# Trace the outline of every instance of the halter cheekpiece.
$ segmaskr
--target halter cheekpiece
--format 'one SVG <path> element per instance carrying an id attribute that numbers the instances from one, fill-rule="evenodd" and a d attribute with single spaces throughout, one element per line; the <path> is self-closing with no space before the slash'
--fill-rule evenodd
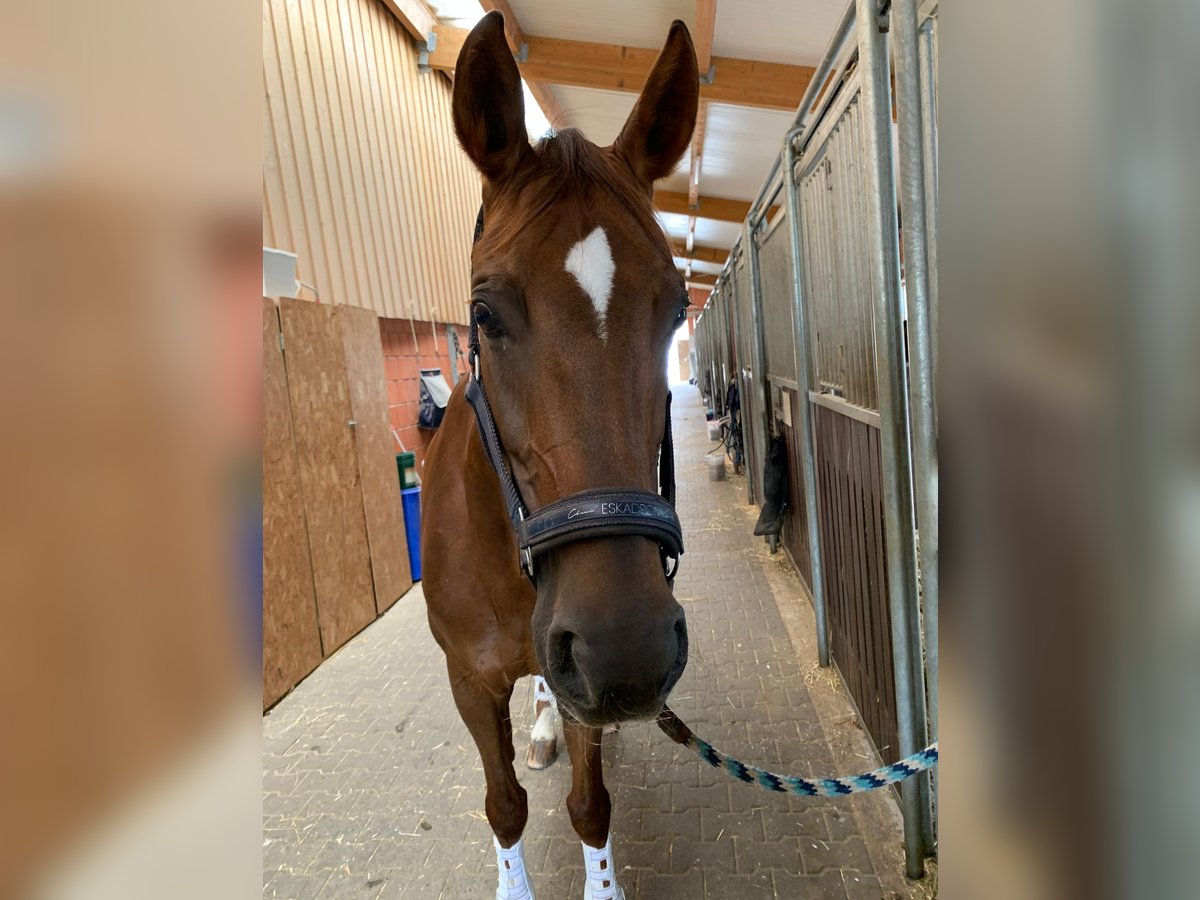
<path id="1" fill-rule="evenodd" d="M 470 373 L 465 395 L 473 409 L 487 458 L 499 479 L 509 517 L 512 522 L 517 539 L 521 569 L 531 581 L 535 581 L 535 559 L 540 555 L 568 543 L 593 538 L 628 535 L 644 536 L 658 543 L 667 581 L 673 581 L 683 549 L 682 530 L 674 507 L 675 495 L 674 463 L 670 408 L 671 394 L 667 394 L 664 432 L 659 453 L 659 494 L 637 488 L 595 488 L 577 492 L 532 511 L 528 509 L 512 476 L 482 381 L 479 363 L 480 343 L 473 305 L 470 316 L 469 349 Z M 479 241 L 483 229 L 483 211 L 481 206 L 475 226 L 474 243 Z"/>

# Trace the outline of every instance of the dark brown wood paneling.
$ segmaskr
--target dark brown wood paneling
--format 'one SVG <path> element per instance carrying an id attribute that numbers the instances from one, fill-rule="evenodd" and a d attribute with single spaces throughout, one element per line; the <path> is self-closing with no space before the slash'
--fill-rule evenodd
<path id="1" fill-rule="evenodd" d="M 344 347 L 356 447 L 377 611 L 381 614 L 412 586 L 393 443 L 389 425 L 385 375 L 378 317 L 372 310 L 344 306 L 336 308 Z"/>
<path id="2" fill-rule="evenodd" d="M 352 413 L 344 350 L 334 307 L 305 301 L 283 300 L 280 305 L 285 345 L 284 350 L 302 490 L 307 518 L 310 552 L 323 647 L 326 657 L 376 617 L 376 612 L 363 503 L 353 429 L 349 425 Z"/>
<path id="3" fill-rule="evenodd" d="M 314 590 L 303 500 L 301 493 L 285 367 L 281 349 L 279 318 L 273 301 L 263 299 L 263 429 L 262 433 L 263 549 L 263 709 L 273 704 L 319 664 L 323 656 Z"/>
<path id="4" fill-rule="evenodd" d="M 885 577 L 881 482 L 881 449 L 877 429 L 822 406 L 810 404 L 815 431 L 819 523 L 825 591 L 830 633 L 830 648 L 867 729 L 886 762 L 898 760 L 895 694 L 893 680 L 890 615 Z"/>

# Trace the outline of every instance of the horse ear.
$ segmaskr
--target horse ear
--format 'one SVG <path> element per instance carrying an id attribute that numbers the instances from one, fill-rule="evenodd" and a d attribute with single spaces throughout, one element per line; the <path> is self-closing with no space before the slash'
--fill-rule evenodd
<path id="1" fill-rule="evenodd" d="M 694 47 L 687 27 L 677 19 L 672 25 L 665 44 L 628 119 L 613 147 L 626 161 L 638 177 L 648 184 L 669 174 L 688 148 L 696 121 L 699 96 L 699 75 Z"/>
<path id="2" fill-rule="evenodd" d="M 496 10 L 484 16 L 467 36 L 456 62 L 452 107 L 455 130 L 461 146 L 487 180 L 500 181 L 512 173 L 529 147 L 524 121 L 524 102 L 521 78 L 505 37 L 503 16 Z"/>

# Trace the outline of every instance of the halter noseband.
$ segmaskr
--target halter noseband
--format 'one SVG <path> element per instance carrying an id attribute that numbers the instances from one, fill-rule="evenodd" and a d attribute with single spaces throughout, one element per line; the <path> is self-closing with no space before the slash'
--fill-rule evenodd
<path id="1" fill-rule="evenodd" d="M 470 369 L 465 396 L 473 409 L 487 458 L 499 479 L 508 514 L 517 537 L 521 570 L 536 584 L 534 562 L 537 556 L 568 543 L 592 538 L 629 535 L 645 536 L 658 542 L 667 582 L 673 582 L 683 550 L 682 530 L 674 508 L 675 494 L 673 443 L 671 427 L 671 393 L 667 393 L 664 432 L 660 448 L 659 469 L 660 494 L 636 488 L 599 488 L 576 492 L 531 512 L 527 508 L 511 473 L 482 381 L 479 363 L 480 343 L 474 309 L 472 305 L 468 348 Z M 478 242 L 483 230 L 483 211 L 481 207 L 475 227 L 474 241 Z"/>

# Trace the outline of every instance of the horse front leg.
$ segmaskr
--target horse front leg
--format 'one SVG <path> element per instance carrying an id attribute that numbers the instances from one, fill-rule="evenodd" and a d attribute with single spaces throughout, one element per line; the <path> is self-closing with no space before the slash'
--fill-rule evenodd
<path id="1" fill-rule="evenodd" d="M 498 877 L 497 900 L 533 900 L 533 891 L 525 865 L 522 835 L 528 816 L 527 793 L 517 780 L 513 764 L 515 755 L 509 705 L 512 689 L 511 681 L 500 693 L 492 692 L 473 672 L 457 671 L 451 666 L 450 679 L 455 703 L 478 748 L 485 775 L 486 787 L 485 811 L 494 834 L 494 847 L 497 855 Z"/>
<path id="2" fill-rule="evenodd" d="M 585 900 L 624 900 L 624 892 L 617 883 L 613 862 L 610 826 L 611 816 L 610 796 L 604 785 L 601 752 L 602 728 L 584 726 L 564 717 L 564 733 L 572 769 L 572 786 L 567 798 L 567 807 L 574 829 L 581 839 L 586 873 Z"/>

